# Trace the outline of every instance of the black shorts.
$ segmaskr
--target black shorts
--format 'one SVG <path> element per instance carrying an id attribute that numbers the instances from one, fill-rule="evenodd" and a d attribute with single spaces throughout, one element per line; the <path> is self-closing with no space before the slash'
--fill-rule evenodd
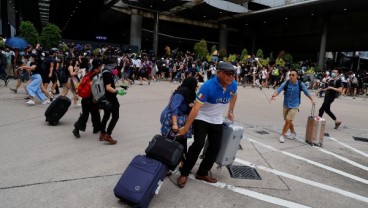
<path id="1" fill-rule="evenodd" d="M 343 86 L 343 88 L 347 88 L 348 86 L 347 82 L 342 82 Z"/>
<path id="2" fill-rule="evenodd" d="M 45 72 L 42 76 L 42 82 L 44 83 L 48 83 L 52 82 L 53 83 L 57 82 L 57 75 L 54 73 L 53 72 L 51 79 L 48 75 L 48 73 L 46 74 Z"/>

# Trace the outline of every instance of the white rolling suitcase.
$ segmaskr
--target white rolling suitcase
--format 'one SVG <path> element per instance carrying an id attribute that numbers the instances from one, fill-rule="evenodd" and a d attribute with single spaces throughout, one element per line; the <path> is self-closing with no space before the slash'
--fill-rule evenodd
<path id="1" fill-rule="evenodd" d="M 228 123 L 226 122 L 222 125 L 223 131 L 221 139 L 221 143 L 219 152 L 215 161 L 215 163 L 219 165 L 219 167 L 225 166 L 232 165 L 235 159 L 238 150 L 240 146 L 240 142 L 243 137 L 244 129 L 243 127 L 238 125 L 234 123 Z M 203 151 L 203 156 L 208 146 L 208 141 L 207 140 Z"/>

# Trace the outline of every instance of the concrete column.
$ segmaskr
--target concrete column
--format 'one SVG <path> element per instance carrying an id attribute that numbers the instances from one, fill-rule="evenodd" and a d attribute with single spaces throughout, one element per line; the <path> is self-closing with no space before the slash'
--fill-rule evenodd
<path id="1" fill-rule="evenodd" d="M 156 12 L 154 18 L 154 23 L 153 40 L 153 51 L 156 57 L 157 57 L 158 47 L 158 41 L 159 25 L 159 12 Z"/>
<path id="2" fill-rule="evenodd" d="M 225 49 L 227 52 L 227 47 L 228 33 L 227 26 L 223 24 L 221 24 L 220 27 L 219 44 L 219 51 L 222 51 L 220 50 Z"/>
<path id="3" fill-rule="evenodd" d="M 10 36 L 10 28 L 8 16 L 8 0 L 0 0 L 1 2 L 0 9 L 1 7 L 1 33 L 4 38 L 9 38 Z"/>
<path id="4" fill-rule="evenodd" d="M 130 45 L 133 46 L 137 46 L 139 52 L 141 49 L 141 36 L 142 20 L 142 16 L 139 15 L 139 11 L 137 10 L 132 10 L 131 20 L 130 31 Z"/>
<path id="5" fill-rule="evenodd" d="M 328 18 L 326 17 L 324 17 L 323 24 L 323 28 L 322 32 L 320 48 L 319 55 L 318 65 L 319 69 L 323 71 L 324 62 L 325 58 L 326 48 L 327 37 L 328 25 Z"/>
<path id="6" fill-rule="evenodd" d="M 252 42 L 251 55 L 256 55 L 256 37 L 257 39 L 256 33 L 257 32 L 253 31 L 252 38 Z"/>

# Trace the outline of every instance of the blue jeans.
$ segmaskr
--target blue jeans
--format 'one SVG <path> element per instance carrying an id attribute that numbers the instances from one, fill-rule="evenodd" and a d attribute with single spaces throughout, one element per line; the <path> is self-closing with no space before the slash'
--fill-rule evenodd
<path id="1" fill-rule="evenodd" d="M 42 101 L 46 100 L 47 98 L 43 93 L 41 89 L 42 79 L 40 74 L 33 74 L 31 77 L 31 82 L 27 85 L 26 90 L 29 96 L 34 97 L 36 96 Z"/>

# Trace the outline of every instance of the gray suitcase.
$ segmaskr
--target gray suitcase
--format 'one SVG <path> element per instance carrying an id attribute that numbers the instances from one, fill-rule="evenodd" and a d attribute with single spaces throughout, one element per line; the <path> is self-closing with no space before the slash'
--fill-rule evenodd
<path id="1" fill-rule="evenodd" d="M 243 127 L 238 125 L 234 123 L 226 123 L 222 124 L 223 132 L 221 140 L 221 144 L 219 152 L 215 161 L 215 163 L 219 165 L 219 167 L 225 166 L 232 165 L 235 159 L 236 155 L 237 152 L 240 146 L 240 142 L 243 137 L 244 129 Z M 203 151 L 203 156 L 208 146 L 208 142 L 207 140 Z"/>

